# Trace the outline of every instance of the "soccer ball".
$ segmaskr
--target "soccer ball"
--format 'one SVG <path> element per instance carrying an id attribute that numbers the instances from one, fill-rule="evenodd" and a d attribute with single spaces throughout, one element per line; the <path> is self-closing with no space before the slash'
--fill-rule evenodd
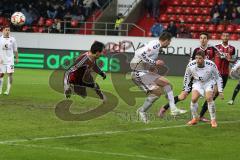
<path id="1" fill-rule="evenodd" d="M 11 22 L 13 25 L 20 26 L 24 24 L 26 19 L 24 14 L 20 12 L 15 12 L 11 17 Z"/>

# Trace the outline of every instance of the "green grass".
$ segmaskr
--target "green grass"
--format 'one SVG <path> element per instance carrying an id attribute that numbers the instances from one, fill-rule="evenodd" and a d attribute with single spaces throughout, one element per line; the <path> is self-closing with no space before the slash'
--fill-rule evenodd
<path id="1" fill-rule="evenodd" d="M 113 74 L 104 81 L 99 78 L 97 80 L 104 91 L 111 93 L 118 98 L 118 105 L 113 110 L 102 116 L 86 121 L 64 121 L 58 118 L 55 113 L 55 107 L 58 102 L 64 100 L 64 95 L 50 88 L 49 81 L 52 71 L 42 70 L 38 70 L 16 69 L 14 76 L 14 83 L 10 96 L 0 95 L 0 160 L 7 160 L 97 160 L 120 160 L 163 159 L 170 160 L 174 159 L 179 160 L 200 160 L 204 159 L 211 160 L 235 160 L 239 159 L 240 123 L 240 110 L 239 105 L 240 103 L 239 94 L 234 105 L 229 107 L 226 103 L 230 98 L 237 81 L 229 80 L 224 93 L 226 99 L 222 101 L 218 99 L 216 102 L 219 127 L 213 130 L 209 124 L 200 123 L 193 127 L 184 126 L 190 117 L 189 113 L 175 119 L 168 115 L 163 119 L 156 118 L 155 114 L 163 104 L 167 102 L 163 95 L 153 106 L 150 111 L 151 117 L 151 122 L 147 125 L 138 121 L 135 114 L 136 110 L 144 101 L 144 93 L 136 93 L 137 88 L 135 86 L 130 90 L 136 92 L 129 92 L 129 86 L 134 85 L 128 80 L 123 80 L 123 75 L 119 74 Z M 70 109 L 72 113 L 76 114 L 94 109 L 100 102 L 97 98 L 88 98 L 84 99 L 77 96 L 72 96 L 73 104 Z M 175 95 L 181 92 L 182 86 L 182 81 L 183 77 L 168 77 L 174 86 Z M 187 100 L 178 103 L 178 106 L 189 110 L 189 96 Z M 62 81 L 61 76 L 57 76 L 61 78 L 54 79 L 52 84 L 55 86 L 61 86 Z M 118 95 L 112 83 L 116 85 L 121 96 Z M 203 99 L 200 99 L 199 105 L 203 104 Z M 136 104 L 134 96 L 137 94 L 139 98 L 136 99 Z"/>

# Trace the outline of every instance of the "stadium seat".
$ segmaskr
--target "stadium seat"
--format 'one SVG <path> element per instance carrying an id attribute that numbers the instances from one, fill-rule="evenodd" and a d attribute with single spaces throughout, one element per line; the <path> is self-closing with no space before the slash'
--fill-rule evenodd
<path id="1" fill-rule="evenodd" d="M 194 8 L 192 14 L 198 15 L 202 13 L 201 12 L 200 8 L 196 7 L 198 8 Z"/>
<path id="2" fill-rule="evenodd" d="M 190 2 L 190 6 L 194 7 L 198 6 L 198 5 L 197 1 L 194 0 Z"/>
<path id="3" fill-rule="evenodd" d="M 188 0 L 182 0 L 182 1 L 181 5 L 184 6 L 188 6 L 189 4 Z"/>
<path id="4" fill-rule="evenodd" d="M 199 33 L 193 32 L 191 34 L 193 39 L 198 39 L 199 37 Z"/>
<path id="5" fill-rule="evenodd" d="M 199 3 L 200 8 L 201 7 L 205 7 L 208 6 L 208 2 L 205 0 L 200 0 Z"/>
<path id="6" fill-rule="evenodd" d="M 30 28 L 27 26 L 23 26 L 22 29 L 23 32 L 25 32 Z"/>
<path id="7" fill-rule="evenodd" d="M 168 15 L 164 14 L 160 15 L 160 22 L 168 22 Z"/>
<path id="8" fill-rule="evenodd" d="M 166 12 L 169 14 L 173 14 L 175 11 L 174 12 L 175 8 L 171 6 L 169 7 L 168 7 Z"/>
<path id="9" fill-rule="evenodd" d="M 220 38 L 219 34 L 216 33 L 212 33 L 214 34 L 211 34 L 211 37 L 210 35 L 211 39 L 215 40 Z"/>
<path id="10" fill-rule="evenodd" d="M 47 19 L 45 23 L 46 26 L 48 27 L 52 26 L 53 22 L 53 20 L 51 19 Z"/>
<path id="11" fill-rule="evenodd" d="M 39 27 L 38 30 L 39 33 L 43 33 L 44 31 L 44 27 Z"/>
<path id="12" fill-rule="evenodd" d="M 187 14 L 192 14 L 192 9 L 193 8 L 187 7 L 183 9 L 184 13 Z"/>
<path id="13" fill-rule="evenodd" d="M 225 29 L 225 25 L 221 24 L 219 26 L 218 24 L 216 31 L 219 32 L 223 32 Z"/>
<path id="14" fill-rule="evenodd" d="M 216 31 L 216 25 L 212 24 L 211 23 L 208 27 L 207 31 L 212 33 Z"/>
<path id="15" fill-rule="evenodd" d="M 201 12 L 201 14 L 206 15 L 210 15 L 210 8 L 203 8 Z"/>
<path id="16" fill-rule="evenodd" d="M 203 19 L 205 19 L 205 23 L 210 23 L 211 21 L 211 16 L 207 16 Z"/>
<path id="17" fill-rule="evenodd" d="M 40 29 L 36 26 L 32 26 L 33 33 L 34 32 L 38 32 L 39 30 Z"/>
<path id="18" fill-rule="evenodd" d="M 194 24 L 189 27 L 189 28 L 191 32 L 195 32 L 198 31 L 198 25 Z"/>
<path id="19" fill-rule="evenodd" d="M 195 20 L 196 23 L 204 23 L 204 20 L 202 16 L 197 16 Z"/>
<path id="20" fill-rule="evenodd" d="M 177 19 L 180 21 L 184 21 L 185 23 L 186 19 L 186 16 L 184 15 L 179 15 Z"/>
<path id="21" fill-rule="evenodd" d="M 234 32 L 235 28 L 235 26 L 230 24 L 231 25 L 229 25 L 226 27 L 226 31 L 230 33 Z"/>
<path id="22" fill-rule="evenodd" d="M 230 36 L 230 40 L 238 40 L 239 39 L 239 35 L 237 34 L 231 34 Z"/>
<path id="23" fill-rule="evenodd" d="M 240 33 L 240 25 L 236 25 L 234 32 L 235 30 L 235 33 Z"/>
<path id="24" fill-rule="evenodd" d="M 194 21 L 194 16 L 191 15 L 186 17 L 186 22 L 191 23 L 195 22 Z"/>
<path id="25" fill-rule="evenodd" d="M 45 22 L 44 18 L 42 17 L 40 17 L 38 21 L 38 26 L 43 26 Z"/>
<path id="26" fill-rule="evenodd" d="M 207 30 L 207 26 L 204 24 L 203 24 L 198 27 L 198 31 L 203 32 L 205 32 Z"/>
<path id="27" fill-rule="evenodd" d="M 178 6 L 182 3 L 181 2 L 180 0 L 173 0 L 175 1 L 171 1 L 173 2 L 172 5 Z"/>
<path id="28" fill-rule="evenodd" d="M 71 27 L 75 27 L 73 28 L 78 27 L 78 20 L 74 19 L 72 20 L 71 21 Z"/>
<path id="29" fill-rule="evenodd" d="M 170 15 L 169 18 L 170 21 L 172 21 L 176 22 L 177 20 L 177 16 L 175 15 Z"/>
<path id="30" fill-rule="evenodd" d="M 0 25 L 3 25 L 5 17 L 4 19 L 4 17 L 0 17 Z"/>
<path id="31" fill-rule="evenodd" d="M 174 12 L 177 14 L 182 14 L 183 12 L 183 11 L 182 7 L 176 7 Z"/>

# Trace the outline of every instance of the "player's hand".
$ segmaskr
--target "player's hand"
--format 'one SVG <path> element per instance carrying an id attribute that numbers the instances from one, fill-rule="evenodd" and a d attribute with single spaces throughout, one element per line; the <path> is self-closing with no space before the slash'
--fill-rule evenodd
<path id="1" fill-rule="evenodd" d="M 102 72 L 101 75 L 104 81 L 106 78 L 107 77 L 105 72 Z"/>
<path id="2" fill-rule="evenodd" d="M 223 92 L 221 92 L 220 91 L 219 96 L 222 100 L 224 100 L 224 96 Z"/>
<path id="3" fill-rule="evenodd" d="M 156 62 L 156 66 L 159 67 L 164 65 L 165 64 L 164 61 L 160 60 L 157 60 Z"/>

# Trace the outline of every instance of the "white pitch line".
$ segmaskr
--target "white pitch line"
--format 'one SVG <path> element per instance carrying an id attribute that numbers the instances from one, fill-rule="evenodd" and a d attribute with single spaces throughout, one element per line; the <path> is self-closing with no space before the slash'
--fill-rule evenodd
<path id="1" fill-rule="evenodd" d="M 4 144 L 17 143 L 23 142 L 40 141 L 46 140 L 59 139 L 69 138 L 80 137 L 93 136 L 104 135 L 108 135 L 121 133 L 136 132 L 140 132 L 156 130 L 166 129 L 177 128 L 189 127 L 189 126 L 185 124 L 183 125 L 168 126 L 162 127 L 156 127 L 148 128 L 136 129 L 128 130 L 110 131 L 105 131 L 93 132 L 80 134 L 72 135 L 59 136 L 49 137 L 44 137 L 34 138 L 24 139 L 6 140 L 0 141 L 0 144 Z M 220 124 L 227 124 L 236 123 L 240 122 L 240 120 L 237 120 L 233 121 L 221 121 L 217 122 Z M 204 125 L 210 125 L 207 123 L 202 123 L 195 126 Z"/>
<path id="2" fill-rule="evenodd" d="M 133 154 L 120 153 L 112 152 L 107 152 L 88 150 L 80 149 L 65 147 L 51 147 L 44 145 L 33 145 L 17 144 L 7 144 L 13 146 L 18 146 L 34 148 L 40 149 L 59 150 L 64 151 L 79 152 L 90 153 L 97 154 L 108 155 L 115 156 L 130 157 L 146 159 L 153 160 L 177 160 L 175 159 L 166 158 L 160 157 L 155 157 L 143 155 L 135 154 L 137 155 Z"/>

